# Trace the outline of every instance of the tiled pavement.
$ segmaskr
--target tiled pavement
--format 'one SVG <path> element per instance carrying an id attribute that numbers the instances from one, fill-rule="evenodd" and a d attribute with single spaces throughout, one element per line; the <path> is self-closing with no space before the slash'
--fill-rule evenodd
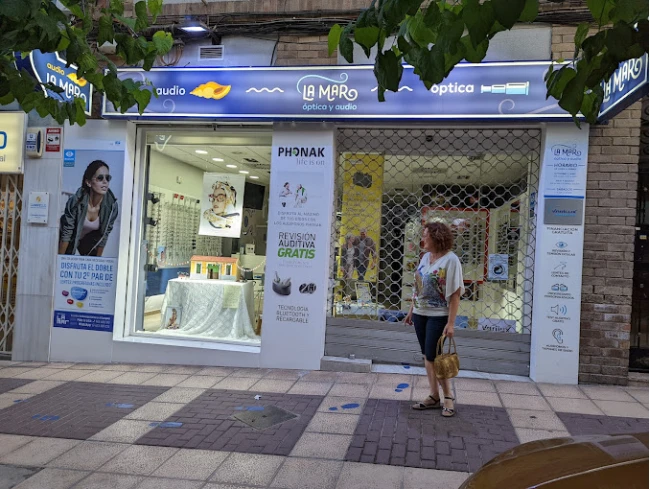
<path id="1" fill-rule="evenodd" d="M 39 472 L 22 471 L 16 482 L 29 477 L 17 485 L 0 485 L 20 489 L 107 489 L 234 489 L 238 488 L 315 489 L 452 489 L 494 455 L 518 443 L 562 435 L 648 429 L 648 389 L 593 386 L 565 386 L 455 378 L 458 415 L 451 419 L 440 418 L 440 411 L 412 412 L 409 404 L 427 396 L 426 379 L 406 371 L 402 374 L 360 374 L 156 365 L 20 364 L 0 361 L 0 474 L 19 466 Z M 230 417 L 235 414 L 255 412 L 266 406 L 279 406 L 299 416 L 265 430 L 255 430 Z"/>

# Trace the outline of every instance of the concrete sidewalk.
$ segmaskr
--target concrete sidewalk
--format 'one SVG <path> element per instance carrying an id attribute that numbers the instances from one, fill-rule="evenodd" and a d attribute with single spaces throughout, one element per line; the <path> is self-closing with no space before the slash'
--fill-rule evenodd
<path id="1" fill-rule="evenodd" d="M 0 488 L 39 489 L 149 488 L 162 489 L 225 489 L 270 487 L 280 489 L 453 489 L 492 457 L 523 442 L 562 435 L 648 430 L 648 388 L 644 387 L 568 386 L 466 378 L 455 378 L 458 416 L 445 420 L 438 411 L 413 412 L 409 405 L 429 395 L 425 378 L 406 366 L 401 373 L 374 373 L 366 374 L 183 366 L 51 364 L 0 362 Z"/>

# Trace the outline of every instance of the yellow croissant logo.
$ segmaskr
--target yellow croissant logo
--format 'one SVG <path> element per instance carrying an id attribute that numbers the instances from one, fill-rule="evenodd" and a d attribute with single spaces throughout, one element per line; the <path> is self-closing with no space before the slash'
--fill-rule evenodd
<path id="1" fill-rule="evenodd" d="M 77 76 L 74 72 L 69 74 L 66 76 L 76 84 L 82 87 L 86 85 L 88 81 L 83 78 L 77 78 Z"/>
<path id="2" fill-rule="evenodd" d="M 218 83 L 211 81 L 200 85 L 190 92 L 192 95 L 203 98 L 212 99 L 218 100 L 223 98 L 229 93 L 231 89 L 231 85 L 224 86 Z"/>

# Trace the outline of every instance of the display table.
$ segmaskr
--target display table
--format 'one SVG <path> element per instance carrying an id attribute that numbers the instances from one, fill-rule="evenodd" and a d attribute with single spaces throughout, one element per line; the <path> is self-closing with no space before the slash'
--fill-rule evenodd
<path id="1" fill-rule="evenodd" d="M 175 279 L 168 281 L 161 311 L 163 319 L 169 306 L 180 308 L 180 327 L 176 329 L 166 329 L 162 328 L 156 333 L 177 336 L 193 336 L 212 339 L 227 340 L 259 344 L 261 338 L 256 335 L 253 328 L 254 314 L 254 282 L 237 282 L 221 280 L 185 279 Z"/>

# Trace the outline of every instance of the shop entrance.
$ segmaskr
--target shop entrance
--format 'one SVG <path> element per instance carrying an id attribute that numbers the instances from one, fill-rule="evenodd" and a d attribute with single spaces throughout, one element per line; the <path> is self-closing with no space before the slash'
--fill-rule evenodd
<path id="1" fill-rule="evenodd" d="M 0 175 L 0 276 L 2 280 L 2 288 L 0 296 L 0 358 L 11 355 L 13 342 L 15 321 L 16 293 L 17 283 L 22 201 L 23 176 L 15 174 Z"/>
<path id="2" fill-rule="evenodd" d="M 261 316 L 263 305 L 271 147 L 271 133 L 261 131 L 221 131 L 200 128 L 191 130 L 147 130 L 142 181 L 143 204 L 137 312 L 133 334 L 145 338 L 175 338 L 259 346 L 261 339 Z"/>
<path id="3" fill-rule="evenodd" d="M 540 159 L 541 133 L 540 129 L 378 129 L 348 128 L 338 132 L 339 161 L 336 176 L 336 220 L 331 249 L 331 295 L 327 319 L 326 355 L 371 359 L 375 362 L 416 365 L 423 363 L 413 329 L 401 323 L 410 306 L 414 273 L 421 255 L 420 240 L 422 224 L 427 221 L 441 221 L 451 226 L 456 236 L 454 250 L 463 265 L 465 288 L 456 322 L 457 340 L 463 369 L 528 376 L 529 368 L 535 238 L 535 213 Z"/>

